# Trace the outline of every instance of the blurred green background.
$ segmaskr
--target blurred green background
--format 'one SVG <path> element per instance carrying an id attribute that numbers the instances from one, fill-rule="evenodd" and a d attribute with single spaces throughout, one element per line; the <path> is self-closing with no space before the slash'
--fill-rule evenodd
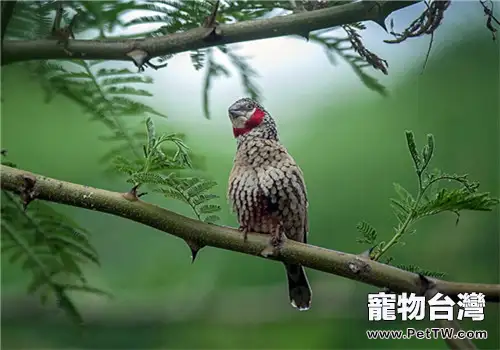
<path id="1" fill-rule="evenodd" d="M 289 306 L 283 267 L 279 264 L 236 253 L 209 248 L 202 250 L 195 264 L 191 264 L 187 246 L 179 239 L 135 223 L 107 215 L 56 205 L 93 233 L 93 242 L 101 255 L 102 267 L 87 269 L 90 282 L 115 294 L 112 301 L 84 295 L 75 296 L 88 324 L 83 330 L 77 329 L 51 307 L 43 308 L 25 294 L 28 276 L 2 258 L 2 347 L 6 349 L 51 348 L 200 348 L 391 349 L 430 349 L 447 348 L 442 340 L 366 340 L 366 329 L 396 329 L 433 327 L 430 322 L 368 322 L 366 293 L 378 291 L 372 287 L 312 270 L 308 272 L 314 295 L 311 311 L 299 313 Z M 310 244 L 358 254 L 366 248 L 356 243 L 358 221 L 365 220 L 373 224 L 384 237 L 390 237 L 395 221 L 389 205 L 395 181 L 414 191 L 416 183 L 404 136 L 405 129 L 413 130 L 421 147 L 428 132 L 436 137 L 436 152 L 432 165 L 450 173 L 468 173 L 472 179 L 480 182 L 483 190 L 499 196 L 499 48 L 484 27 L 484 18 L 476 4 L 468 3 L 457 14 L 468 12 L 467 6 L 474 6 L 475 13 L 466 29 L 443 28 L 423 75 L 421 71 L 427 41 L 416 44 L 419 49 L 398 57 L 399 46 L 386 45 L 381 56 L 399 68 L 383 81 L 391 93 L 385 99 L 366 89 L 355 75 L 349 72 L 347 84 L 354 87 L 342 93 L 336 93 L 344 83 L 324 73 L 316 91 L 304 91 L 300 84 L 290 84 L 295 72 L 272 86 L 270 111 L 278 123 L 282 140 L 304 171 L 310 199 Z M 119 191 L 129 189 L 123 179 L 108 175 L 99 161 L 110 145 L 96 140 L 106 132 L 101 124 L 89 122 L 78 106 L 59 96 L 49 104 L 44 103 L 44 92 L 23 70 L 14 65 L 2 68 L 2 148 L 9 149 L 9 158 L 21 168 L 63 180 Z M 448 280 L 499 284 L 499 210 L 485 213 L 464 213 L 457 227 L 452 213 L 429 218 L 416 225 L 417 234 L 405 238 L 406 246 L 396 246 L 389 254 L 400 264 L 415 264 L 424 268 L 446 272 Z M 156 120 L 160 130 L 185 132 L 195 154 L 203 156 L 207 174 L 218 182 L 219 202 L 223 207 L 221 224 L 235 226 L 236 222 L 224 198 L 235 146 L 224 110 L 231 101 L 216 93 L 213 98 L 214 121 L 205 121 L 199 108 L 200 94 L 161 96 L 164 86 L 157 86 L 158 94 L 152 104 L 165 107 L 172 120 Z M 487 329 L 490 339 L 474 342 L 482 349 L 499 349 L 499 306 L 490 303 L 485 309 L 485 322 L 462 322 L 463 329 Z M 147 200 L 186 215 L 193 216 L 185 205 L 151 195 Z M 138 117 L 129 123 L 136 126 L 142 119 Z M 291 98 L 286 90 L 300 91 Z M 191 98 L 195 107 L 185 104 Z"/>

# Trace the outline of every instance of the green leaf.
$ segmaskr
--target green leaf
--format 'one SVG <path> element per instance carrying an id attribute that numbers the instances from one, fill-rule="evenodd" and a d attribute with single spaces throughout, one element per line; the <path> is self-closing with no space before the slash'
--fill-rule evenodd
<path id="1" fill-rule="evenodd" d="M 56 270 L 49 273 L 37 272 L 35 272 L 32 280 L 28 287 L 27 292 L 28 290 L 28 294 L 33 294 L 39 290 L 42 286 L 50 285 L 53 284 L 51 277 L 52 277 L 60 272 L 61 271 Z"/>
<path id="2" fill-rule="evenodd" d="M 202 206 L 198 209 L 201 214 L 211 214 L 217 212 L 221 210 L 221 207 L 218 205 L 211 204 L 207 204 Z"/>
<path id="3" fill-rule="evenodd" d="M 214 223 L 220 220 L 220 217 L 216 215 L 211 215 L 204 218 L 206 219 L 202 220 L 207 223 Z"/>
<path id="4" fill-rule="evenodd" d="M 396 199 L 392 198 L 390 198 L 391 204 L 391 208 L 392 208 L 395 215 L 399 222 L 404 222 L 408 216 L 411 212 L 411 208 L 410 208 L 404 203 Z"/>
<path id="5" fill-rule="evenodd" d="M 394 188 L 396 192 L 401 199 L 402 203 L 396 200 L 391 201 L 396 205 L 401 204 L 401 209 L 406 209 L 404 210 L 409 211 L 414 204 L 415 203 L 415 199 L 413 197 L 404 187 L 397 183 L 393 183 Z"/>
<path id="6" fill-rule="evenodd" d="M 409 151 L 414 163 L 417 174 L 420 174 L 421 170 L 422 160 L 418 154 L 416 144 L 414 138 L 414 134 L 410 131 L 406 131 L 405 134 L 406 134 L 406 138 Z"/>
<path id="7" fill-rule="evenodd" d="M 170 183 L 168 177 L 166 177 L 160 174 L 152 172 L 138 172 L 140 173 L 135 173 L 131 175 L 131 177 L 126 182 L 133 183 L 148 184 L 167 185 Z"/>
<path id="8" fill-rule="evenodd" d="M 15 251 L 10 255 L 9 260 L 10 263 L 14 263 L 18 261 L 24 255 L 23 251 Z"/>
<path id="9" fill-rule="evenodd" d="M 128 84 L 134 83 L 141 84 L 149 84 L 153 83 L 153 79 L 151 77 L 147 76 L 142 76 L 133 75 L 129 76 L 119 76 L 111 78 L 104 78 L 99 82 L 103 86 L 112 86 Z M 127 74 L 136 74 L 131 72 Z"/>
<path id="10" fill-rule="evenodd" d="M 498 199 L 491 197 L 489 193 L 470 193 L 466 188 L 455 189 L 451 189 L 442 188 L 435 196 L 428 201 L 421 204 L 416 211 L 416 217 L 421 218 L 427 216 L 434 215 L 445 211 L 458 212 L 462 210 L 487 211 L 491 211 L 499 202 Z"/>
<path id="11" fill-rule="evenodd" d="M 348 37 L 339 38 L 328 35 L 331 30 L 326 30 L 322 32 L 320 31 L 309 34 L 309 41 L 314 42 L 322 46 L 323 46 L 325 54 L 332 65 L 336 65 L 337 61 L 336 57 L 342 58 L 351 68 L 365 86 L 383 96 L 387 96 L 388 93 L 386 88 L 375 78 L 365 72 L 365 68 L 369 66 L 364 59 L 359 56 L 359 54 L 351 54 L 352 50 L 349 39 Z"/>
<path id="12" fill-rule="evenodd" d="M 114 86 L 112 86 L 104 89 L 105 94 L 120 95 L 142 96 L 145 96 L 150 97 L 154 95 L 148 91 L 131 87 L 123 86 L 118 87 Z"/>
<path id="13" fill-rule="evenodd" d="M 2 159 L 1 164 L 3 165 L 15 168 L 17 168 L 17 165 L 16 164 L 9 161 L 3 161 Z"/>
<path id="14" fill-rule="evenodd" d="M 185 192 L 187 196 L 192 197 L 197 196 L 211 189 L 217 185 L 216 181 L 205 180 L 197 178 L 193 178 L 194 182 L 190 187 L 185 190 Z"/>
<path id="15" fill-rule="evenodd" d="M 125 173 L 129 175 L 131 175 L 138 172 L 139 171 L 139 167 L 127 158 L 121 156 L 117 156 L 113 159 L 112 163 L 117 171 Z"/>
<path id="16" fill-rule="evenodd" d="M 149 153 L 151 153 L 154 147 L 156 140 L 156 133 L 154 124 L 151 117 L 148 117 L 146 121 L 147 132 L 148 144 L 148 149 Z"/>
<path id="17" fill-rule="evenodd" d="M 97 71 L 96 75 L 100 78 L 112 76 L 121 75 L 136 74 L 136 73 L 131 71 L 131 70 L 124 68 L 122 69 L 102 68 Z"/>
<path id="18" fill-rule="evenodd" d="M 239 72 L 242 83 L 245 89 L 246 94 L 250 96 L 253 100 L 260 101 L 261 99 L 261 94 L 260 90 L 255 81 L 258 76 L 257 72 L 250 66 L 246 57 L 241 56 L 234 52 L 234 50 L 228 47 L 224 46 L 218 46 L 219 50 L 227 55 L 229 59 Z"/>
<path id="19" fill-rule="evenodd" d="M 104 296 L 110 298 L 112 298 L 112 294 L 101 289 L 89 286 L 90 285 L 80 285 L 66 284 L 62 284 L 64 285 L 60 285 L 67 291 L 70 291 L 85 292 L 97 295 Z"/>
<path id="20" fill-rule="evenodd" d="M 204 114 L 207 119 L 210 119 L 209 103 L 209 99 L 208 95 L 213 79 L 220 76 L 230 77 L 230 73 L 224 66 L 215 61 L 213 54 L 213 48 L 209 48 L 206 52 L 206 73 L 204 78 L 203 91 L 203 108 Z"/>
<path id="21" fill-rule="evenodd" d="M 368 223 L 363 221 L 364 222 L 359 222 L 356 227 L 356 228 L 359 232 L 363 234 L 363 237 L 357 239 L 357 242 L 362 244 L 366 243 L 371 245 L 375 243 L 377 239 L 377 233 L 375 229 L 369 224 Z"/>
<path id="22" fill-rule="evenodd" d="M 175 199 L 183 202 L 189 204 L 189 202 L 187 198 L 178 190 L 172 187 L 162 187 L 159 189 L 155 189 L 154 192 L 158 192 L 164 195 L 165 197 Z"/>
<path id="23" fill-rule="evenodd" d="M 63 235 L 59 234 L 53 234 L 51 233 L 46 235 L 45 239 L 48 240 L 49 244 L 57 245 L 57 248 L 59 248 L 70 254 L 74 254 L 78 257 L 82 257 L 86 258 L 97 265 L 100 265 L 97 253 L 96 253 L 94 248 L 90 247 L 83 243 L 79 241 L 68 236 Z"/>
<path id="24" fill-rule="evenodd" d="M 193 66 L 196 70 L 199 70 L 203 68 L 205 59 L 206 58 L 205 51 L 206 50 L 197 49 L 199 50 L 192 51 L 190 54 L 191 59 Z"/>
<path id="25" fill-rule="evenodd" d="M 214 194 L 201 194 L 191 198 L 191 201 L 194 206 L 198 206 L 199 204 L 210 201 L 210 200 L 219 198 L 219 196 Z"/>
<path id="26" fill-rule="evenodd" d="M 73 302 L 66 294 L 62 287 L 58 286 L 56 293 L 57 303 L 60 308 L 65 311 L 68 317 L 72 320 L 78 325 L 82 325 L 84 323 L 83 318 Z"/>
<path id="27" fill-rule="evenodd" d="M 396 267 L 403 270 L 430 277 L 435 278 L 442 278 L 446 276 L 446 273 L 428 270 L 423 269 L 418 266 L 414 265 L 396 265 Z"/>
<path id="28" fill-rule="evenodd" d="M 82 321 L 78 311 L 59 283 L 61 279 L 86 281 L 81 265 L 82 263 L 91 262 L 99 264 L 97 253 L 88 240 L 89 234 L 70 219 L 55 210 L 49 205 L 39 202 L 33 202 L 25 213 L 18 199 L 4 193 L 5 197 L 2 203 L 2 246 L 11 247 L 11 252 L 19 257 L 13 262 L 20 265 L 21 269 L 32 274 L 32 279 L 28 286 L 28 293 L 40 292 L 40 301 L 44 303 L 51 294 L 61 301 L 59 305 L 72 319 Z"/>
<path id="29" fill-rule="evenodd" d="M 422 152 L 422 156 L 424 161 L 424 163 L 422 167 L 422 171 L 424 171 L 427 167 L 433 155 L 434 149 L 434 138 L 432 134 L 428 134 L 427 137 L 427 145 L 425 145 Z"/>

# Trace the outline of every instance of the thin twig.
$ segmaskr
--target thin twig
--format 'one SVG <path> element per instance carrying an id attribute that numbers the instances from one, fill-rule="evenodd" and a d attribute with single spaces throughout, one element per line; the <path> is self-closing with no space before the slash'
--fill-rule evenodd
<path id="1" fill-rule="evenodd" d="M 487 17 L 486 26 L 488 30 L 492 33 L 492 39 L 496 41 L 496 35 L 497 29 L 494 27 L 492 22 L 494 22 L 498 25 L 500 25 L 500 21 L 493 15 L 494 6 L 494 2 L 490 0 L 490 8 L 486 5 L 486 1 L 482 0 L 480 0 L 480 4 L 482 5 L 484 13 Z"/>
<path id="2" fill-rule="evenodd" d="M 416 19 L 401 33 L 397 33 L 391 30 L 390 34 L 391 34 L 396 38 L 391 40 L 384 40 L 385 43 L 401 43 L 409 38 L 413 38 L 428 34 L 433 34 L 442 22 L 444 17 L 444 13 L 449 6 L 451 2 L 450 0 L 433 0 L 429 6 L 426 2 L 427 9 Z"/>
<path id="3" fill-rule="evenodd" d="M 429 43 L 428 48 L 423 65 L 421 74 L 423 74 L 427 64 L 429 58 L 433 43 L 434 39 L 434 31 L 432 31 L 430 35 L 431 35 L 431 37 Z M 424 2 L 427 7 L 429 11 L 430 9 L 429 5 L 427 1 L 424 1 Z"/>

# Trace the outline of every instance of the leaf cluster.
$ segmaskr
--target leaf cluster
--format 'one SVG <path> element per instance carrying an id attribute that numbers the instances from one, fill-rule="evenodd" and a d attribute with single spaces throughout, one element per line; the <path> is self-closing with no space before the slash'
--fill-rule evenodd
<path id="1" fill-rule="evenodd" d="M 211 201 L 220 197 L 208 192 L 218 184 L 216 182 L 198 177 L 179 177 L 175 170 L 191 168 L 192 164 L 189 154 L 189 147 L 175 134 L 165 134 L 157 135 L 156 129 L 152 119 L 148 117 L 146 121 L 147 137 L 143 147 L 143 158 L 136 161 L 131 161 L 121 156 L 114 157 L 114 163 L 116 170 L 128 175 L 127 182 L 134 184 L 134 192 L 142 185 L 149 185 L 153 188 L 153 192 L 159 193 L 168 198 L 179 200 L 190 206 L 199 220 L 212 223 L 218 221 L 219 217 L 215 214 L 222 208 L 218 205 L 212 204 Z M 161 147 L 166 143 L 171 143 L 177 148 L 173 155 L 166 154 Z"/>
<path id="2" fill-rule="evenodd" d="M 7 192 L 2 191 L 2 201 L 1 220 L 2 232 L 1 236 L 2 247 L 1 251 L 10 263 L 18 264 L 22 270 L 32 275 L 28 288 L 28 294 L 37 294 L 44 305 L 51 296 L 56 301 L 58 306 L 74 321 L 78 323 L 83 323 L 83 319 L 74 302 L 70 296 L 71 292 L 77 291 L 109 296 L 108 293 L 92 286 L 88 283 L 83 270 L 83 265 L 90 263 L 99 266 L 98 254 L 89 241 L 90 234 L 69 218 L 55 210 L 49 205 L 39 202 L 32 203 L 25 212 L 19 200 Z"/>
<path id="3" fill-rule="evenodd" d="M 392 208 L 398 223 L 394 230 L 394 236 L 388 241 L 379 240 L 377 231 L 368 223 L 362 222 L 357 225 L 357 229 L 362 235 L 357 241 L 371 246 L 370 257 L 374 260 L 378 260 L 392 247 L 397 244 L 405 244 L 400 239 L 406 234 L 413 234 L 417 231 L 411 228 L 417 221 L 426 217 L 445 212 L 453 212 L 456 216 L 458 225 L 461 212 L 465 210 L 478 211 L 490 211 L 499 203 L 498 199 L 493 197 L 488 193 L 478 191 L 479 183 L 469 181 L 467 175 L 448 174 L 436 169 L 429 172 L 428 168 L 434 153 L 435 143 L 433 135 L 427 135 L 427 142 L 422 149 L 418 151 L 412 131 L 406 131 L 406 139 L 408 148 L 413 164 L 418 183 L 417 192 L 413 194 L 401 185 L 395 182 L 394 186 L 397 197 L 390 199 Z M 441 276 L 442 274 L 422 269 L 414 265 L 409 266 L 401 265 L 406 270 L 430 276 Z M 454 187 L 443 186 L 443 183 L 458 185 Z M 387 263 L 392 262 L 392 258 L 387 258 Z"/>
<path id="4" fill-rule="evenodd" d="M 336 65 L 338 62 L 337 57 L 343 59 L 352 69 L 366 87 L 384 96 L 387 96 L 387 89 L 375 78 L 367 73 L 364 68 L 371 67 L 375 67 L 386 73 L 387 62 L 369 51 L 363 44 L 359 35 L 356 31 L 365 29 L 364 25 L 358 23 L 345 26 L 346 30 L 347 36 L 343 37 L 333 36 L 329 30 L 321 30 L 314 33 L 308 34 L 309 40 L 322 46 L 327 57 L 331 64 Z"/>
<path id="5" fill-rule="evenodd" d="M 95 118 L 106 122 L 113 132 L 125 133 L 124 128 L 116 125 L 115 117 L 123 115 L 160 114 L 132 97 L 150 95 L 147 90 L 139 89 L 134 85 L 151 84 L 153 79 L 135 74 L 127 69 L 115 69 L 114 87 L 103 87 L 97 73 L 102 67 L 95 67 L 103 61 L 94 62 L 69 60 L 63 64 L 46 61 L 39 61 L 26 63 L 39 79 L 48 94 L 61 93 L 82 106 L 91 113 Z M 73 1 L 64 3 L 63 22 L 68 23 L 73 14 L 78 13 L 78 18 L 73 29 L 76 34 L 95 31 L 99 40 L 109 37 L 111 32 L 117 29 L 127 29 L 146 24 L 155 26 L 155 29 L 140 32 L 133 37 L 156 37 L 187 30 L 202 26 L 213 10 L 214 1 L 186 0 L 168 0 L 150 1 L 129 0 L 127 1 Z M 262 101 L 262 94 L 256 81 L 258 74 L 252 67 L 247 57 L 240 55 L 234 47 L 218 46 L 210 48 L 195 50 L 190 52 L 193 67 L 197 70 L 204 69 L 202 101 L 205 118 L 210 118 L 209 91 L 217 77 L 231 77 L 231 69 L 217 57 L 216 52 L 222 54 L 237 72 L 247 95 L 258 101 Z M 329 59 L 334 62 L 333 56 L 338 56 L 346 60 L 367 87 L 382 94 L 386 94 L 385 88 L 372 77 L 365 72 L 364 68 L 371 65 L 379 69 L 384 69 L 384 61 L 364 47 L 356 31 L 364 29 L 363 25 L 357 22 L 345 27 L 348 34 L 346 38 L 338 39 L 319 35 L 331 32 L 331 28 L 308 36 L 311 40 L 323 46 Z M 39 1 L 37 2 L 18 2 L 7 32 L 7 37 L 21 39 L 33 39 L 49 37 L 57 5 L 55 1 Z M 272 17 L 297 10 L 292 1 L 237 1 L 228 0 L 221 1 L 216 17 L 217 23 L 229 23 L 252 20 L 264 17 Z M 320 6 L 341 6 L 341 1 L 331 1 Z M 156 58 L 162 63 L 170 59 L 171 55 Z M 306 10 L 311 2 L 303 1 L 303 6 Z M 76 86 L 80 79 L 85 86 Z M 135 16 L 124 15 L 137 11 Z M 115 105 L 119 107 L 115 110 L 109 107 Z M 128 138 L 128 148 L 132 141 Z M 89 98 L 85 93 L 90 92 Z"/>

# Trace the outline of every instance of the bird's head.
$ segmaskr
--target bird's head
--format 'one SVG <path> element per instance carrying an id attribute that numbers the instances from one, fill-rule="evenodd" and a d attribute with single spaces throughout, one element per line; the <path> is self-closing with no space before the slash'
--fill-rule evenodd
<path id="1" fill-rule="evenodd" d="M 244 135 L 256 129 L 260 129 L 263 135 L 275 136 L 276 132 L 275 123 L 269 114 L 260 104 L 253 100 L 248 98 L 242 98 L 233 103 L 228 109 L 229 117 L 233 126 L 233 133 L 235 137 Z"/>

